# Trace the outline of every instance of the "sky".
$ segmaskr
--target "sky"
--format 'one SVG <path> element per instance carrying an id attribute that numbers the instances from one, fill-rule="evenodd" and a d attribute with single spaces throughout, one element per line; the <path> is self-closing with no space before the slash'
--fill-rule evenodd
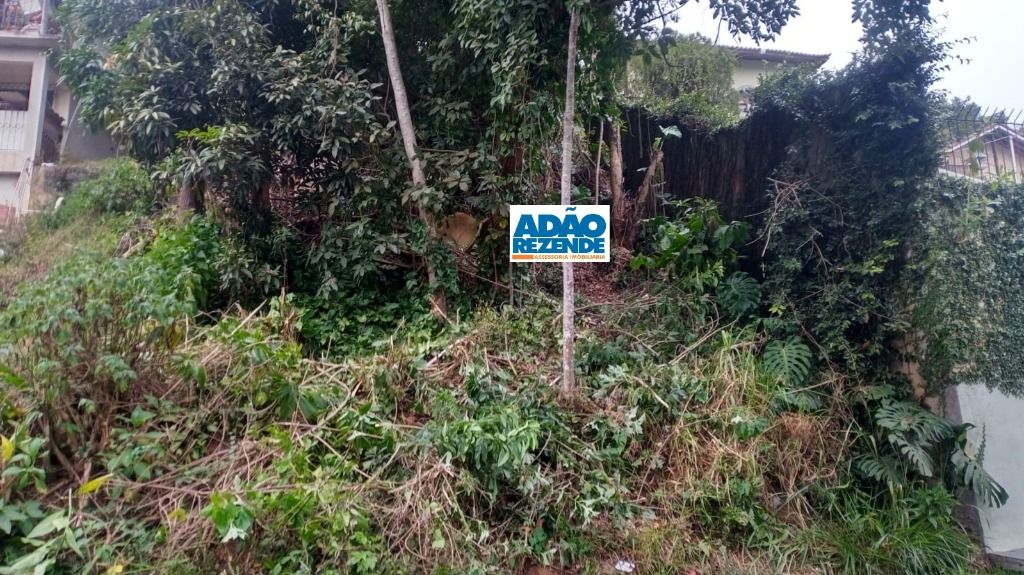
<path id="1" fill-rule="evenodd" d="M 937 87 L 948 91 L 951 96 L 969 97 L 983 107 L 1024 111 L 1024 44 L 1018 41 L 1024 34 L 1024 0 L 945 0 L 933 3 L 932 12 L 945 40 L 970 39 L 954 48 L 953 54 L 968 61 L 962 63 L 956 59 L 950 59 L 949 65 Z M 765 43 L 765 47 L 813 53 L 831 53 L 827 68 L 839 68 L 849 62 L 851 54 L 859 49 L 860 26 L 851 22 L 850 0 L 797 0 L 801 15 L 788 23 L 776 41 Z M 698 32 L 724 45 L 756 46 L 750 39 L 731 37 L 725 26 L 719 27 L 705 1 L 696 0 L 678 12 L 680 19 L 673 27 L 685 33 Z"/>

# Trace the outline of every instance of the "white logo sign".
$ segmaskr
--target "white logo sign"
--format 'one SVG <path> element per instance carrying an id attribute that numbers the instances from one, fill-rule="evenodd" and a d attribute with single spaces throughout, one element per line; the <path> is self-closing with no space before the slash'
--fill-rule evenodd
<path id="1" fill-rule="evenodd" d="M 510 260 L 514 262 L 539 261 L 552 262 L 570 261 L 577 262 L 610 262 L 610 206 L 513 205 L 510 208 Z"/>

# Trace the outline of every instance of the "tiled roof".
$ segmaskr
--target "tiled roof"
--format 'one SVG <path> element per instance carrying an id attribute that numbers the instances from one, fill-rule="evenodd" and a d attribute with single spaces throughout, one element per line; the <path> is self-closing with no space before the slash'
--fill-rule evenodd
<path id="1" fill-rule="evenodd" d="M 774 49 L 742 47 L 734 47 L 726 46 L 725 48 L 731 51 L 741 60 L 752 60 L 774 62 L 782 62 L 794 64 L 811 63 L 822 65 L 829 59 L 830 54 L 814 54 Z"/>

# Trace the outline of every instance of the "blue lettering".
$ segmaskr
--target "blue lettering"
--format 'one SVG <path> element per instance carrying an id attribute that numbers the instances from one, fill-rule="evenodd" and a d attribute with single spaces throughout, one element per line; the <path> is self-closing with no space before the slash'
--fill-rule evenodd
<path id="1" fill-rule="evenodd" d="M 567 213 L 562 217 L 552 214 L 522 215 L 519 219 L 512 239 L 513 253 L 526 254 L 603 254 L 607 252 L 606 240 L 602 237 L 607 232 L 608 226 L 607 221 L 601 215 L 591 214 L 580 217 L 572 212 L 573 208 L 566 208 Z"/>
<path id="2" fill-rule="evenodd" d="M 590 254 L 605 253 L 605 238 L 578 238 L 547 238 L 525 239 L 518 238 L 514 239 L 514 252 L 528 254 Z"/>
<path id="3" fill-rule="evenodd" d="M 556 237 L 563 236 L 564 234 L 561 229 L 561 221 L 558 216 L 547 214 L 541 214 L 538 221 L 539 235 L 543 237 Z"/>
<path id="4" fill-rule="evenodd" d="M 538 235 L 537 226 L 532 216 L 528 215 L 525 215 L 520 218 L 514 236 L 522 236 L 527 235 L 536 237 Z"/>
<path id="5" fill-rule="evenodd" d="M 607 224 L 603 218 L 595 214 L 589 214 L 591 215 L 584 216 L 581 222 L 582 228 L 578 234 L 579 235 L 585 235 L 594 238 L 600 238 L 605 232 Z"/>

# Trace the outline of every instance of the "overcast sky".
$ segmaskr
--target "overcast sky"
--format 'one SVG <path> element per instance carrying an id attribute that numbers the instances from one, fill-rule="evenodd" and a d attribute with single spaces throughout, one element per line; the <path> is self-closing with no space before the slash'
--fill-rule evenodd
<path id="1" fill-rule="evenodd" d="M 945 39 L 972 38 L 970 43 L 957 46 L 954 53 L 971 61 L 963 64 L 953 60 L 938 87 L 947 90 L 952 96 L 969 97 L 982 106 L 1024 110 L 1024 50 L 1017 41 L 1024 35 L 1024 0 L 947 0 L 933 3 L 932 10 Z M 859 49 L 860 26 L 850 21 L 850 0 L 797 0 L 801 15 L 787 25 L 778 40 L 764 46 L 803 52 L 832 54 L 826 67 L 837 68 L 849 63 L 850 54 Z M 719 28 L 705 2 L 692 2 L 680 11 L 680 21 L 674 26 L 682 32 L 698 32 L 715 40 Z M 749 39 L 733 39 L 723 25 L 719 37 L 719 44 L 755 46 Z"/>

